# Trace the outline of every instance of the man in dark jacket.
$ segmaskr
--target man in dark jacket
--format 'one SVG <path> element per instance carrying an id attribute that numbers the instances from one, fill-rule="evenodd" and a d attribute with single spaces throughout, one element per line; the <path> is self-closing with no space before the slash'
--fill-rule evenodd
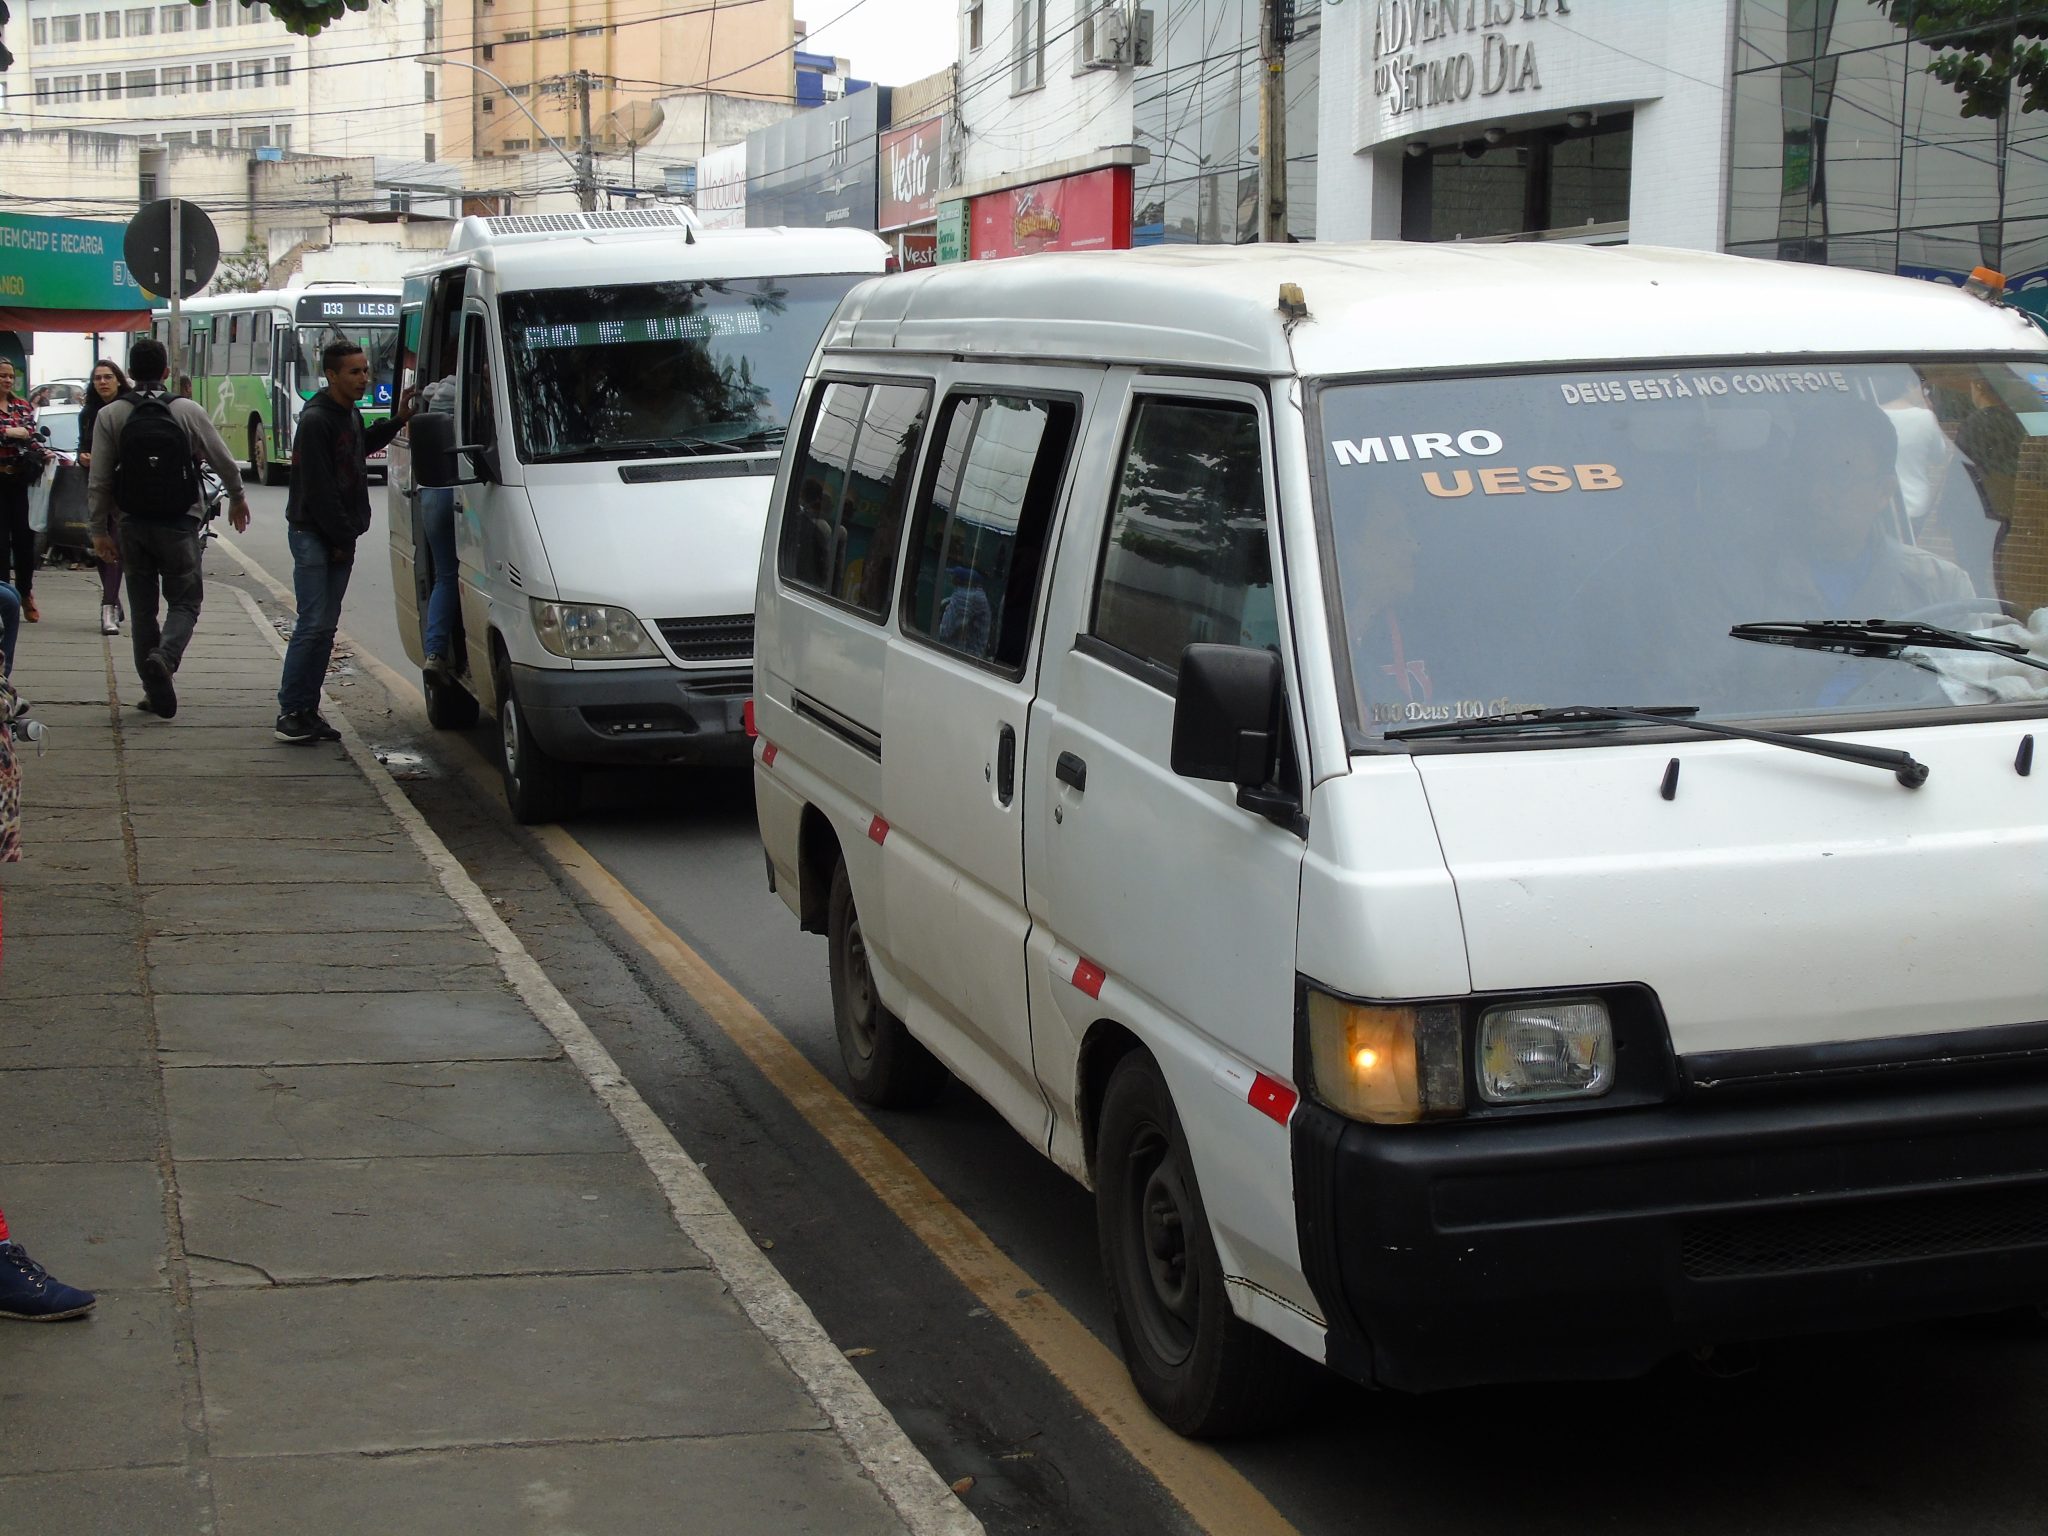
<path id="1" fill-rule="evenodd" d="M 356 541 L 371 525 L 366 459 L 390 442 L 412 413 L 415 399 L 409 390 L 386 421 L 367 428 L 356 404 L 370 388 L 369 362 L 361 346 L 339 339 L 327 345 L 321 356 L 326 385 L 303 409 L 294 440 L 286 516 L 293 560 L 297 617 L 283 665 L 274 735 L 281 741 L 298 745 L 339 738 L 339 734 L 317 711 L 353 561 Z"/>

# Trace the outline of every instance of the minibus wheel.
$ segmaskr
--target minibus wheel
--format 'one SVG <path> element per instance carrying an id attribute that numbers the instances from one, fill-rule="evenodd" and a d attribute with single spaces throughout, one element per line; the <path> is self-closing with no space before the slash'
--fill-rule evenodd
<path id="1" fill-rule="evenodd" d="M 475 726 L 479 717 L 479 709 L 476 699 L 458 684 L 436 672 L 422 672 L 422 683 L 428 721 L 435 729 L 447 731 L 465 730 Z"/>
<path id="2" fill-rule="evenodd" d="M 518 823 L 528 825 L 558 821 L 574 810 L 578 798 L 579 776 L 574 766 L 551 758 L 534 738 L 513 684 L 510 669 L 500 656 L 497 678 L 502 777 L 509 808 Z"/>
<path id="3" fill-rule="evenodd" d="M 1098 1243 L 1116 1327 L 1127 1367 L 1142 1397 L 1164 1423 L 1187 1437 L 1210 1437 L 1250 1432 L 1274 1422 L 1300 1378 L 1298 1361 L 1289 1349 L 1234 1315 L 1181 1125 L 1158 1065 L 1146 1051 L 1134 1050 L 1119 1062 L 1106 1089 L 1096 1141 L 1095 1182 Z"/>
<path id="4" fill-rule="evenodd" d="M 868 961 L 864 935 L 846 867 L 842 860 L 835 865 L 828 905 L 828 963 L 835 1029 L 843 1061 L 856 1098 L 876 1108 L 909 1109 L 928 1104 L 943 1090 L 949 1075 L 945 1067 L 880 1000 Z"/>

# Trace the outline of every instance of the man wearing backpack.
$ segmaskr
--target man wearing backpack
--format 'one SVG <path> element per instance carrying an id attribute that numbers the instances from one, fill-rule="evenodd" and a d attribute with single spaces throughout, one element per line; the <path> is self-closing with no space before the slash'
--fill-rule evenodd
<path id="1" fill-rule="evenodd" d="M 141 708 L 168 720 L 178 709 L 173 677 L 196 626 L 203 599 L 200 534 L 202 519 L 195 456 L 202 452 L 219 475 L 230 497 L 230 523 L 237 532 L 245 531 L 251 518 L 238 466 L 202 405 L 164 393 L 168 351 L 152 337 L 136 340 L 128 358 L 135 392 L 104 405 L 95 422 L 88 492 L 94 553 L 123 563 L 136 666 L 145 693 Z M 168 610 L 159 629 L 159 593 Z M 119 541 L 113 530 L 119 513 Z"/>

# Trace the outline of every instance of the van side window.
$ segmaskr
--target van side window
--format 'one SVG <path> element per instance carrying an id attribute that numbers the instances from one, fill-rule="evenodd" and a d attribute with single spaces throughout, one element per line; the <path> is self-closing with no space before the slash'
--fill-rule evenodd
<path id="1" fill-rule="evenodd" d="M 817 393 L 803 450 L 791 479 L 792 499 L 785 515 L 777 566 L 783 579 L 880 620 L 888 609 L 911 474 L 929 404 L 929 392 L 917 386 L 833 381 Z"/>
<path id="2" fill-rule="evenodd" d="M 964 396 L 947 401 L 941 432 L 942 449 L 917 526 L 904 590 L 903 629 L 972 660 L 1012 670 L 1025 664 L 1046 543 L 1073 436 L 1076 411 L 1070 402 L 1008 396 Z"/>
<path id="3" fill-rule="evenodd" d="M 1126 441 L 1098 584 L 1092 632 L 1099 640 L 1177 675 L 1184 647 L 1197 642 L 1269 647 L 1279 640 L 1267 527 L 1259 417 L 1249 405 L 1155 398 L 1138 402 Z"/>
<path id="4" fill-rule="evenodd" d="M 463 316 L 463 378 L 460 392 L 461 410 L 460 429 L 462 442 L 467 445 L 487 446 L 495 442 L 495 423 L 492 401 L 487 327 L 483 316 L 474 313 Z"/>

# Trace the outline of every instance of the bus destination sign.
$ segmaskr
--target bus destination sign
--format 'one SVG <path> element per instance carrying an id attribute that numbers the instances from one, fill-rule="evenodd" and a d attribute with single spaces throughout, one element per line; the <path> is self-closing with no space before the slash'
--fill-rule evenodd
<path id="1" fill-rule="evenodd" d="M 327 323 L 348 324 L 382 321 L 396 323 L 400 306 L 396 297 L 317 293 L 299 297 L 296 318 L 302 323 Z"/>

